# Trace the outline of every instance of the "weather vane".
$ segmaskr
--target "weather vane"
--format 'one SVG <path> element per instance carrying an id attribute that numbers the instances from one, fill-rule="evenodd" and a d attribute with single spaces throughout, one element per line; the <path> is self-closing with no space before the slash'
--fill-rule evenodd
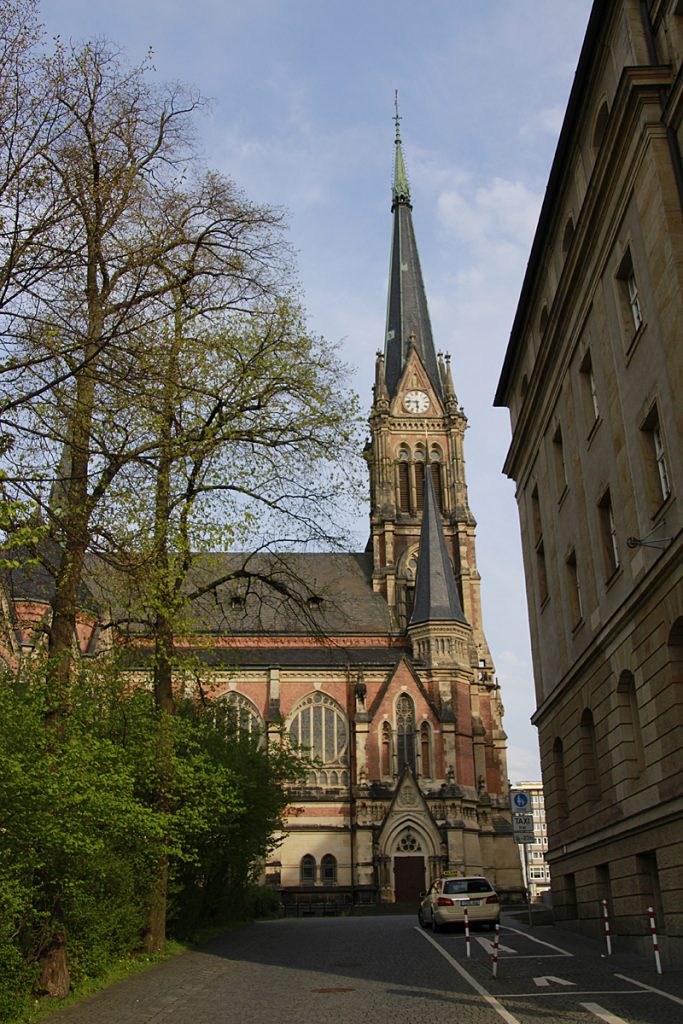
<path id="1" fill-rule="evenodd" d="M 400 123 L 401 118 L 398 111 L 398 88 L 395 91 L 395 118 L 394 116 L 396 131 L 396 137 L 397 141 L 400 141 Z"/>

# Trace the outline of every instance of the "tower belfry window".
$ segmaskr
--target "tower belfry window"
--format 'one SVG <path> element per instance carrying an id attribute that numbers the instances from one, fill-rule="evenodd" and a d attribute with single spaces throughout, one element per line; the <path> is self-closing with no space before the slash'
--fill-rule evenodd
<path id="1" fill-rule="evenodd" d="M 402 460 L 398 465 L 398 507 L 400 512 L 410 513 L 410 468 L 408 462 Z"/>
<path id="2" fill-rule="evenodd" d="M 415 464 L 415 480 L 416 502 L 417 510 L 422 510 L 424 505 L 425 466 L 424 462 L 418 460 Z"/>
<path id="3" fill-rule="evenodd" d="M 441 513 L 443 508 L 442 476 L 440 463 L 437 461 L 432 461 L 430 465 L 437 507 Z"/>

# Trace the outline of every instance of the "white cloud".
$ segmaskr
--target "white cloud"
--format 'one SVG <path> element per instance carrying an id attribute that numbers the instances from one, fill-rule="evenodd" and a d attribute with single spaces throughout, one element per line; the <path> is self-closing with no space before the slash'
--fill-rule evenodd
<path id="1" fill-rule="evenodd" d="M 520 125 L 519 134 L 521 138 L 532 138 L 542 135 L 558 136 L 561 128 L 564 115 L 564 106 L 554 106 L 537 111 Z"/>
<path id="2" fill-rule="evenodd" d="M 529 189 L 524 183 L 496 177 L 487 187 L 476 188 L 470 195 L 452 189 L 441 192 L 437 202 L 438 217 L 443 228 L 463 240 L 480 246 L 486 242 L 490 244 L 502 237 L 527 250 L 536 225 L 541 201 L 541 197 Z"/>

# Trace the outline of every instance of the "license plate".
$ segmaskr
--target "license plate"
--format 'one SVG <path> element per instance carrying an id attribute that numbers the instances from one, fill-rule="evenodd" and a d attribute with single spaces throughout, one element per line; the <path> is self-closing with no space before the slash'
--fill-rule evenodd
<path id="1" fill-rule="evenodd" d="M 459 902 L 461 906 L 479 906 L 481 902 L 479 899 L 466 899 L 464 900 L 460 900 Z"/>

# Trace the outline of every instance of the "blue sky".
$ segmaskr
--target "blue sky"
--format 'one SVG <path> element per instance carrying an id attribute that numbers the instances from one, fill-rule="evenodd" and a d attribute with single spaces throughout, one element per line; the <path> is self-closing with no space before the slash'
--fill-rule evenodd
<path id="1" fill-rule="evenodd" d="M 437 348 L 452 353 L 456 389 L 469 419 L 466 454 L 470 504 L 478 522 L 477 550 L 482 589 L 484 624 L 503 692 L 510 780 L 539 778 L 536 732 L 528 721 L 535 705 L 514 485 L 500 472 L 510 440 L 508 413 L 491 406 L 547 178 L 591 6 L 589 0 L 422 0 L 419 4 L 399 0 L 173 0 L 44 0 L 42 16 L 49 35 L 78 40 L 101 35 L 122 46 L 133 63 L 140 61 L 151 46 L 159 79 L 191 83 L 213 102 L 198 126 L 208 164 L 231 176 L 253 200 L 287 208 L 290 239 L 298 254 L 298 272 L 313 330 L 340 346 L 362 401 L 369 407 L 375 353 L 383 344 L 391 224 L 390 189 L 393 160 L 393 90 L 399 89 L 403 144 L 414 208 L 413 216 Z M 356 531 L 357 549 L 364 548 L 369 525 L 364 517 Z"/>

